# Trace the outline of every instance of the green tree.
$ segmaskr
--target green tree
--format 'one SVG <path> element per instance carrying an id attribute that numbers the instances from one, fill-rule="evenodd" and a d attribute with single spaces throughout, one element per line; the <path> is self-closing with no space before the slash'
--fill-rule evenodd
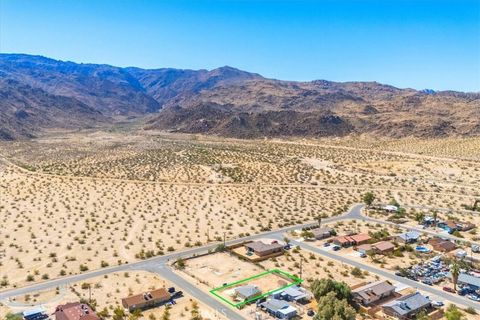
<path id="1" fill-rule="evenodd" d="M 110 315 L 108 310 L 105 306 L 101 311 L 97 312 L 97 314 L 100 318 L 104 319 L 110 317 Z"/>
<path id="2" fill-rule="evenodd" d="M 369 207 L 370 207 L 376 198 L 374 194 L 371 192 L 366 192 L 362 197 L 362 201 Z"/>
<path id="3" fill-rule="evenodd" d="M 454 286 L 454 290 L 456 291 L 458 280 L 458 279 L 460 272 L 460 266 L 457 261 L 458 260 L 454 260 L 450 269 L 452 280 Z"/>
<path id="4" fill-rule="evenodd" d="M 429 320 L 430 318 L 425 310 L 423 310 L 417 314 L 415 318 L 417 320 Z"/>
<path id="5" fill-rule="evenodd" d="M 176 266 L 180 269 L 184 269 L 186 264 L 184 259 L 183 258 L 179 258 L 176 262 Z"/>
<path id="6" fill-rule="evenodd" d="M 341 300 L 345 299 L 350 302 L 351 300 L 351 292 L 350 288 L 346 283 L 342 282 L 338 282 L 328 278 L 329 279 L 317 279 L 312 282 L 311 287 L 312 292 L 316 300 L 319 301 L 320 298 L 326 295 L 331 292 L 334 292 L 336 297 Z"/>
<path id="7" fill-rule="evenodd" d="M 166 307 L 162 315 L 162 316 L 161 320 L 170 320 L 170 308 L 171 308 L 170 306 L 166 306 Z"/>
<path id="8" fill-rule="evenodd" d="M 434 228 L 436 228 L 437 224 L 437 220 L 438 214 L 435 210 L 432 215 L 433 217 L 434 222 L 433 225 L 434 223 Z"/>
<path id="9" fill-rule="evenodd" d="M 313 232 L 307 230 L 303 230 L 305 231 L 302 231 L 301 236 L 305 239 L 313 239 L 315 238 L 315 234 L 314 236 Z"/>
<path id="10" fill-rule="evenodd" d="M 447 311 L 445 312 L 445 316 L 447 320 L 461 320 L 465 319 L 464 315 L 463 314 L 458 308 L 456 305 L 452 304 L 447 308 Z"/>
<path id="11" fill-rule="evenodd" d="M 192 301 L 191 319 L 192 320 L 201 320 L 203 319 L 200 313 L 198 303 L 196 301 Z"/>
<path id="12" fill-rule="evenodd" d="M 125 312 L 123 308 L 119 306 L 117 306 L 113 311 L 113 315 L 112 319 L 115 320 L 124 320 L 125 316 L 126 316 Z"/>
<path id="13" fill-rule="evenodd" d="M 343 299 L 339 299 L 336 297 L 336 293 L 332 291 L 318 300 L 318 313 L 314 316 L 314 320 L 333 320 L 331 319 L 340 320 L 355 320 L 356 312 L 348 302 L 347 300 Z"/>
<path id="14" fill-rule="evenodd" d="M 19 314 L 7 313 L 5 316 L 5 320 L 23 320 L 23 317 L 20 315 Z"/>
<path id="15" fill-rule="evenodd" d="M 136 309 L 129 315 L 128 319 L 131 320 L 135 320 L 139 319 L 142 315 L 142 313 L 140 309 Z"/>
<path id="16" fill-rule="evenodd" d="M 222 243 L 223 244 L 219 244 L 215 249 L 215 252 L 224 252 L 226 250 L 226 246 Z M 177 260 L 177 264 L 179 263 Z"/>

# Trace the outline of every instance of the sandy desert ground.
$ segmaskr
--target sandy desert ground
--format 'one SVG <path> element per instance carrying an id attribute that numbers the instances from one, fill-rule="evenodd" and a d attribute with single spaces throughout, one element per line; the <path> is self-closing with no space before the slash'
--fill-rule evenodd
<path id="1" fill-rule="evenodd" d="M 96 311 L 105 314 L 112 315 L 115 308 L 121 306 L 121 299 L 131 295 L 138 294 L 155 289 L 162 288 L 168 288 L 173 285 L 157 275 L 148 272 L 132 271 L 130 272 L 114 273 L 109 275 L 90 279 L 89 281 L 71 284 L 68 288 L 60 288 L 53 290 L 41 292 L 31 295 L 17 297 L 11 301 L 8 310 L 15 311 L 28 309 L 28 305 L 41 303 L 49 313 L 52 313 L 57 305 L 71 302 L 75 302 L 84 299 L 91 302 L 92 305 L 96 305 Z M 226 319 L 223 315 L 197 301 L 189 295 L 184 294 L 184 296 L 176 300 L 177 303 L 169 309 L 171 319 L 190 319 L 193 302 L 197 304 L 201 315 L 206 320 L 222 320 Z M 165 311 L 165 305 L 142 312 L 143 319 L 161 319 Z M 4 306 L 4 310 L 0 309 L 0 320 L 8 311 Z M 182 288 L 175 288 L 178 290 Z"/>
<path id="2" fill-rule="evenodd" d="M 88 132 L 84 133 L 57 133 L 30 141 L 0 143 L 0 253 L 1 261 L 0 276 L 2 289 L 146 258 L 179 249 L 221 239 L 225 231 L 227 239 L 313 220 L 320 215 L 337 215 L 359 200 L 364 192 L 371 190 L 376 194 L 378 203 L 395 199 L 402 204 L 433 206 L 459 210 L 479 196 L 480 168 L 480 139 L 433 141 L 370 142 L 361 140 L 241 140 L 185 135 L 108 132 Z"/>

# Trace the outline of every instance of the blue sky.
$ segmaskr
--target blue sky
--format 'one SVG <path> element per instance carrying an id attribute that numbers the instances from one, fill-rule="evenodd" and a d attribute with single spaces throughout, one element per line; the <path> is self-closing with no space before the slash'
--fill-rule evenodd
<path id="1" fill-rule="evenodd" d="M 228 65 L 274 78 L 290 80 L 376 81 L 403 87 L 480 91 L 480 1 L 412 1 L 404 0 L 362 1 L 358 0 L 316 1 L 234 1 L 174 0 L 170 1 L 124 0 L 56 0 L 27 1 L 21 0 L 0 0 L 0 52 L 38 54 L 64 60 L 150 68 L 173 67 L 177 68 L 208 69 Z"/>

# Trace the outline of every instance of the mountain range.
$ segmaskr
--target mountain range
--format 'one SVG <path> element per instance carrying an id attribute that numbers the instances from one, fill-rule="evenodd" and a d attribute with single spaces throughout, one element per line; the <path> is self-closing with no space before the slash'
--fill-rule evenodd
<path id="1" fill-rule="evenodd" d="M 258 74 L 242 71 L 228 66 L 210 70 L 184 70 L 168 68 L 156 69 L 124 68 L 107 65 L 66 62 L 39 56 L 19 54 L 0 54 L 0 139 L 11 140 L 35 137 L 47 129 L 79 129 L 100 127 L 127 120 L 138 121 L 145 130 L 162 130 L 191 133 L 213 134 L 228 137 L 249 138 L 290 136 L 315 137 L 356 135 L 363 134 L 398 138 L 407 136 L 430 137 L 463 136 L 480 136 L 480 93 L 403 89 L 374 82 L 334 82 L 322 80 L 307 82 L 284 81 L 265 78 Z"/>

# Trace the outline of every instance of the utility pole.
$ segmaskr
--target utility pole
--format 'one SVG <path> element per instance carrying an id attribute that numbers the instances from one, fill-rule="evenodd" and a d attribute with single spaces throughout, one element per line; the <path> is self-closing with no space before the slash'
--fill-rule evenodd
<path id="1" fill-rule="evenodd" d="M 88 288 L 89 286 L 89 304 L 91 304 L 91 284 L 89 284 Z"/>
<path id="2" fill-rule="evenodd" d="M 320 215 L 318 218 L 318 223 L 320 229 L 321 227 L 322 218 Z"/>
<path id="3" fill-rule="evenodd" d="M 300 270 L 299 275 L 300 279 L 302 279 L 303 267 L 303 259 L 304 258 L 300 257 Z"/>
<path id="4" fill-rule="evenodd" d="M 226 246 L 226 232 L 223 232 L 223 245 L 225 249 Z"/>

